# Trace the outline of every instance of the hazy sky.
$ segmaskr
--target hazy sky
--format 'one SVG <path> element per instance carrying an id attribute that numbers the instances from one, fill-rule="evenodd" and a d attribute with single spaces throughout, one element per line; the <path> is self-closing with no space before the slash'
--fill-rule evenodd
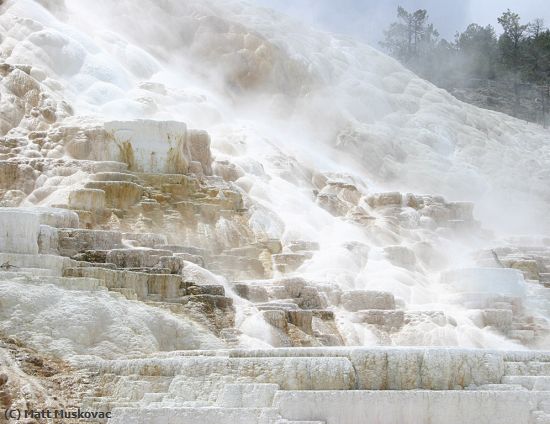
<path id="1" fill-rule="evenodd" d="M 546 24 L 550 25 L 550 0 L 402 0 L 398 1 L 390 0 L 251 0 L 262 5 L 271 7 L 324 30 L 352 35 L 375 45 L 383 38 L 382 32 L 395 18 L 397 6 L 401 4 L 406 10 L 427 9 L 432 22 L 439 31 L 442 37 L 452 40 L 456 31 L 463 31 L 468 24 L 473 22 L 483 25 L 492 24 L 499 33 L 500 27 L 495 19 L 508 8 L 520 14 L 523 23 L 538 17 L 544 18 Z"/>

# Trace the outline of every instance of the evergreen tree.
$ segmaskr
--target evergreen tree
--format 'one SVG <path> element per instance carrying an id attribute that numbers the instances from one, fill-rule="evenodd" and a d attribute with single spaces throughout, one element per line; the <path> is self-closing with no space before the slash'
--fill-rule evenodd
<path id="1" fill-rule="evenodd" d="M 499 38 L 499 44 L 501 55 L 501 60 L 504 67 L 512 73 L 517 76 L 521 70 L 522 60 L 523 55 L 522 44 L 526 36 L 528 26 L 520 24 L 520 17 L 517 13 L 511 12 L 508 8 L 497 20 L 503 29 L 503 33 Z"/>
<path id="2" fill-rule="evenodd" d="M 484 79 L 494 79 L 496 76 L 496 60 L 498 56 L 497 40 L 494 29 L 490 24 L 484 27 L 474 23 L 469 25 L 463 33 L 457 34 L 456 41 L 457 49 L 460 53 L 461 63 L 465 76 Z"/>
<path id="3" fill-rule="evenodd" d="M 543 19 L 535 19 L 528 27 L 528 32 L 529 36 L 525 42 L 524 51 L 525 49 L 524 59 L 524 63 L 522 67 L 522 72 L 524 79 L 542 84 L 547 83 L 550 76 L 550 30 L 545 28 Z"/>
<path id="4" fill-rule="evenodd" d="M 391 55 L 406 63 L 418 56 L 420 51 L 422 42 L 426 39 L 428 29 L 426 24 L 427 18 L 427 11 L 420 9 L 414 12 L 409 12 L 399 5 L 397 11 L 397 15 L 398 21 L 391 24 L 389 28 L 384 32 L 385 38 L 380 44 L 388 50 Z"/>
<path id="5" fill-rule="evenodd" d="M 399 5 L 397 11 L 397 15 L 398 21 L 391 24 L 389 28 L 384 32 L 385 38 L 380 44 L 394 57 L 406 64 L 413 70 L 426 77 L 430 72 L 430 67 L 434 60 L 434 53 L 439 41 L 439 34 L 432 24 L 428 23 L 428 14 L 426 10 L 420 9 L 413 12 L 409 12 Z"/>
<path id="6" fill-rule="evenodd" d="M 550 77 L 550 32 L 541 19 L 535 19 L 531 24 L 521 24 L 519 15 L 507 9 L 498 19 L 503 31 L 498 40 L 492 25 L 483 26 L 471 23 L 464 32 L 456 34 L 454 43 L 439 38 L 439 33 L 428 20 L 428 12 L 422 8 L 411 13 L 400 6 L 397 9 L 397 20 L 384 32 L 385 38 L 380 44 L 393 56 L 423 77 L 446 86 L 451 81 L 462 80 L 472 78 L 485 80 L 508 79 L 512 78 L 517 83 L 521 81 L 529 82 L 546 83 Z"/>

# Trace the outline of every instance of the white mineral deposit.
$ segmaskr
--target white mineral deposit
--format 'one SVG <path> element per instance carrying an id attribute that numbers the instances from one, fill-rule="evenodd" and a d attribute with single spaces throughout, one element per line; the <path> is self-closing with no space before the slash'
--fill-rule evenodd
<path id="1" fill-rule="evenodd" d="M 4 0 L 0 5 L 0 410 L 11 423 L 31 412 L 87 411 L 99 419 L 88 421 L 117 424 L 300 424 L 550 424 L 550 132 L 542 126 L 462 102 L 414 74 L 392 58 L 357 40 L 317 30 L 269 9 L 239 0 Z M 34 422 L 79 422 L 82 417 L 56 421 L 44 416 Z"/>

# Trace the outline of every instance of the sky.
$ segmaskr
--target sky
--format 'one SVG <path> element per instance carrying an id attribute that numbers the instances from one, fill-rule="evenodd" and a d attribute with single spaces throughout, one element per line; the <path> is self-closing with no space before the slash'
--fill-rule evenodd
<path id="1" fill-rule="evenodd" d="M 517 12 L 525 23 L 538 17 L 543 18 L 546 24 L 550 26 L 550 0 L 393 0 L 251 0 L 261 5 L 276 9 L 318 28 L 328 31 L 354 36 L 375 46 L 383 37 L 383 31 L 395 18 L 397 6 L 401 5 L 408 10 L 427 9 L 431 21 L 439 31 L 442 37 L 452 41 L 456 31 L 463 31 L 469 23 L 477 23 L 484 26 L 490 24 L 494 26 L 498 33 L 501 29 L 496 19 L 507 9 Z"/>

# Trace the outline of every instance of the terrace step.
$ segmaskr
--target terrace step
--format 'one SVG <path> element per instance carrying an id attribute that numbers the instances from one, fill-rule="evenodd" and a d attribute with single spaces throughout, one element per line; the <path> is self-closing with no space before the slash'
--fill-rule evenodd
<path id="1" fill-rule="evenodd" d="M 543 411 L 534 411 L 531 413 L 531 417 L 529 423 L 530 424 L 550 424 L 550 414 Z"/>
<path id="2" fill-rule="evenodd" d="M 505 364 L 505 375 L 510 376 L 550 376 L 550 362 L 526 361 L 528 362 L 510 362 L 506 361 Z"/>
<path id="3" fill-rule="evenodd" d="M 355 390 L 351 391 L 277 391 L 273 405 L 279 408 L 280 415 L 288 420 L 324 420 L 329 423 L 424 424 L 428 422 L 442 424 L 505 424 L 532 423 L 532 416 L 546 418 L 546 413 L 538 413 L 538 402 L 546 396 L 544 392 L 536 393 L 528 391 L 456 390 L 435 391 L 431 390 L 393 391 L 372 391 Z"/>
<path id="4" fill-rule="evenodd" d="M 529 390 L 550 391 L 550 376 L 525 376 L 504 376 L 501 383 L 508 384 L 512 384 L 519 385 Z"/>
<path id="5" fill-rule="evenodd" d="M 276 408 L 230 408 L 210 407 L 206 408 L 196 407 L 178 407 L 174 408 L 166 407 L 161 407 L 142 409 L 134 407 L 135 408 L 115 408 L 112 412 L 112 417 L 109 421 L 110 424 L 125 424 L 129 423 L 138 424 L 170 423 L 187 424 L 233 424 L 237 423 L 242 424 L 268 424 L 279 417 L 278 412 Z"/>

